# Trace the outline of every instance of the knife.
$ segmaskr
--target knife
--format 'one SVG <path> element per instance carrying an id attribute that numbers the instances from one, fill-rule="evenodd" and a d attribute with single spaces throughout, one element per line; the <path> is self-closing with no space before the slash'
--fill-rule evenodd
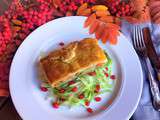
<path id="1" fill-rule="evenodd" d="M 152 41 L 151 34 L 150 33 L 150 29 L 148 27 L 144 27 L 146 28 L 143 28 L 143 32 L 144 40 L 148 53 L 149 58 L 156 71 L 157 77 L 160 82 L 160 60 L 157 54 L 153 44 Z"/>

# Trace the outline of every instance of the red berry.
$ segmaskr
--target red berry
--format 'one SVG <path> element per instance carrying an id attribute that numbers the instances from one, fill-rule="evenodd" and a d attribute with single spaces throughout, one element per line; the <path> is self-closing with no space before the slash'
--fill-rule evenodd
<path id="1" fill-rule="evenodd" d="M 126 4 L 123 0 L 122 5 L 123 6 L 127 5 Z"/>
<path id="2" fill-rule="evenodd" d="M 78 90 L 77 86 L 76 88 L 75 86 L 73 89 L 72 87 L 72 92 L 77 92 Z"/>
<path id="3" fill-rule="evenodd" d="M 120 14 L 117 13 L 116 16 L 119 17 L 120 17 Z"/>
<path id="4" fill-rule="evenodd" d="M 92 113 L 93 113 L 93 112 L 92 108 L 87 108 L 87 112 Z"/>
<path id="5" fill-rule="evenodd" d="M 115 3 L 117 6 L 120 2 L 121 1 L 116 1 Z"/>
<path id="6" fill-rule="evenodd" d="M 76 82 L 72 80 L 73 81 L 69 81 L 68 84 L 68 85 L 72 85 Z"/>
<path id="7" fill-rule="evenodd" d="M 63 98 L 59 98 L 60 101 L 65 101 L 65 99 Z"/>
<path id="8" fill-rule="evenodd" d="M 52 106 L 57 109 L 59 108 L 59 106 L 58 102 L 53 102 Z"/>
<path id="9" fill-rule="evenodd" d="M 97 75 L 96 74 L 95 72 L 91 72 L 89 73 L 88 74 L 88 75 L 93 76 Z"/>
<path id="10" fill-rule="evenodd" d="M 111 75 L 110 77 L 113 81 L 114 79 L 115 81 L 116 77 L 115 75 Z"/>
<path id="11" fill-rule="evenodd" d="M 100 89 L 100 85 L 98 83 L 96 86 L 96 91 L 99 91 Z"/>
<path id="12" fill-rule="evenodd" d="M 105 73 L 105 76 L 108 77 L 110 75 L 107 73 Z"/>
<path id="13" fill-rule="evenodd" d="M 15 43 L 18 47 L 21 43 L 21 41 L 20 40 L 16 40 Z"/>
<path id="14" fill-rule="evenodd" d="M 127 4 L 125 7 L 129 9 L 131 7 Z"/>
<path id="15" fill-rule="evenodd" d="M 104 68 L 108 71 L 108 67 Z"/>
<path id="16" fill-rule="evenodd" d="M 81 99 L 85 98 L 84 97 L 84 94 L 80 94 L 78 98 Z"/>
<path id="17" fill-rule="evenodd" d="M 46 92 L 48 91 L 48 89 L 44 87 L 40 86 L 42 87 L 40 87 L 41 91 Z"/>
<path id="18" fill-rule="evenodd" d="M 65 91 L 65 89 L 61 88 L 59 91 L 59 93 L 64 93 Z"/>
<path id="19" fill-rule="evenodd" d="M 96 97 L 93 99 L 97 102 L 101 101 L 101 97 Z"/>
<path id="20" fill-rule="evenodd" d="M 89 101 L 85 101 L 85 105 L 88 106 L 90 105 L 90 102 Z"/>
<path id="21" fill-rule="evenodd" d="M 125 11 L 125 8 L 123 7 L 120 8 L 122 9 L 120 10 Z"/>
<path id="22" fill-rule="evenodd" d="M 79 0 L 80 4 L 83 4 L 85 2 L 83 0 Z"/>

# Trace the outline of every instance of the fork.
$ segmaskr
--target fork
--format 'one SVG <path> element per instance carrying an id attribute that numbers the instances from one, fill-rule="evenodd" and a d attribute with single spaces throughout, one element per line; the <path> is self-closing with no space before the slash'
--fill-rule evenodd
<path id="1" fill-rule="evenodd" d="M 141 30 L 140 26 L 136 25 L 133 28 L 133 40 L 132 38 L 133 45 L 136 51 L 144 60 L 147 67 L 148 76 L 150 88 L 151 93 L 152 97 L 152 103 L 155 110 L 160 111 L 160 93 L 159 89 L 158 84 L 153 74 L 153 68 L 150 61 L 148 57 L 147 50 L 147 49 L 144 42 L 142 28 Z"/>

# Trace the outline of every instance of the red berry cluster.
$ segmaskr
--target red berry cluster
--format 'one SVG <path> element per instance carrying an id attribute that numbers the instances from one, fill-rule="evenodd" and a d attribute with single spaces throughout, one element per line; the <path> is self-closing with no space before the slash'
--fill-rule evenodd
<path id="1" fill-rule="evenodd" d="M 97 1 L 95 0 L 63 0 L 62 4 L 60 4 L 59 8 L 61 12 L 63 12 L 65 15 L 66 11 L 69 11 L 76 12 L 76 11 L 80 5 L 81 5 L 86 2 L 89 4 L 93 4 Z"/>
<path id="2" fill-rule="evenodd" d="M 129 3 L 119 0 L 107 0 L 109 1 L 105 1 L 107 2 L 105 3 L 107 7 L 108 7 L 111 14 L 118 17 L 125 16 L 130 16 L 132 13 L 131 7 Z"/>
<path id="3" fill-rule="evenodd" d="M 0 17 L 0 54 L 1 56 L 6 49 L 7 48 L 7 44 L 11 41 L 11 34 L 12 36 L 11 31 L 10 25 L 8 20 L 1 16 Z"/>
<path id="4" fill-rule="evenodd" d="M 0 80 L 7 81 L 8 81 L 9 72 L 11 61 L 12 60 L 17 48 L 28 34 L 34 30 L 34 29 L 43 24 L 53 19 L 54 17 L 54 12 L 53 14 L 54 9 L 51 8 L 51 0 L 37 0 L 36 4 L 34 6 L 30 7 L 26 6 L 22 6 L 19 2 L 19 0 L 13 0 L 8 9 L 1 17 L 0 15 L 0 70 Z M 13 24 L 12 25 L 12 20 L 19 20 L 22 24 L 17 25 Z M 21 28 L 17 31 L 14 31 L 14 28 L 16 27 Z"/>

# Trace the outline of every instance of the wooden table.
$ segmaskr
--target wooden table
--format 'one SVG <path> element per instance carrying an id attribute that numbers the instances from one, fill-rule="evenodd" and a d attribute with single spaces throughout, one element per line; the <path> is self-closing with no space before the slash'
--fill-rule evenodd
<path id="1" fill-rule="evenodd" d="M 3 120 L 22 120 L 16 111 L 14 106 L 10 97 L 8 98 L 4 97 L 0 97 L 0 119 Z"/>

